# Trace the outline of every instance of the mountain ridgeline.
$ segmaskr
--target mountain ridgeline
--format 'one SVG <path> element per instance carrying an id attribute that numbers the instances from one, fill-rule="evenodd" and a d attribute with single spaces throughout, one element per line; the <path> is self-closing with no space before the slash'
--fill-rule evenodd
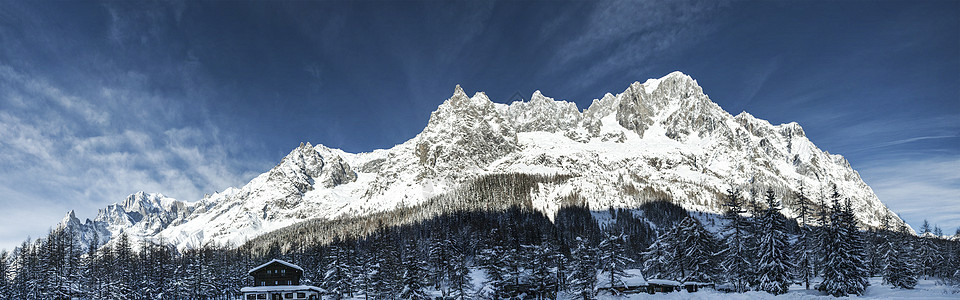
<path id="1" fill-rule="evenodd" d="M 460 86 L 432 113 L 424 130 L 412 139 L 391 148 L 353 154 L 319 145 L 301 144 L 271 169 L 242 186 L 209 195 L 198 201 L 186 202 L 140 192 L 102 210 L 94 220 L 79 221 L 71 211 L 60 225 L 79 233 L 84 244 L 107 242 L 122 233 L 132 238 L 163 241 L 182 249 L 194 249 L 209 243 L 235 248 L 253 241 L 264 245 L 263 238 L 323 230 L 314 242 L 326 243 L 338 238 L 359 237 L 384 228 L 423 221 L 445 214 L 516 210 L 540 213 L 552 222 L 565 207 L 581 207 L 591 211 L 637 210 L 645 204 L 664 200 L 689 211 L 722 215 L 724 193 L 732 188 L 744 191 L 744 197 L 759 202 L 759 191 L 771 189 L 783 198 L 783 215 L 794 220 L 800 215 L 800 187 L 812 201 L 805 203 L 816 212 L 833 186 L 847 198 L 860 228 L 879 228 L 883 223 L 894 228 L 906 227 L 904 222 L 886 207 L 843 157 L 817 149 L 797 123 L 774 125 L 744 112 L 733 116 L 711 101 L 694 79 L 677 71 L 662 78 L 633 83 L 619 95 L 606 94 L 581 112 L 572 102 L 553 100 L 536 91 L 529 101 L 506 104 L 494 103 L 482 92 L 469 97 Z"/>

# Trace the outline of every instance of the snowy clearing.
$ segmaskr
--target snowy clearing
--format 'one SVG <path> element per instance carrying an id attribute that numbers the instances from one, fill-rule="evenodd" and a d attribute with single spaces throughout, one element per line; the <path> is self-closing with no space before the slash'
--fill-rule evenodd
<path id="1" fill-rule="evenodd" d="M 753 291 L 741 294 L 735 293 L 724 293 L 709 289 L 705 289 L 694 293 L 689 293 L 685 291 L 666 294 L 636 294 L 621 296 L 600 295 L 597 299 L 729 299 L 838 299 L 815 290 L 805 290 L 802 286 L 793 285 L 787 294 L 775 296 L 764 292 Z M 886 285 L 881 285 L 882 278 L 872 277 L 870 281 L 871 285 L 863 296 L 851 296 L 851 298 L 864 299 L 960 299 L 960 288 L 941 285 L 937 285 L 935 280 L 920 280 L 914 290 L 892 289 Z"/>

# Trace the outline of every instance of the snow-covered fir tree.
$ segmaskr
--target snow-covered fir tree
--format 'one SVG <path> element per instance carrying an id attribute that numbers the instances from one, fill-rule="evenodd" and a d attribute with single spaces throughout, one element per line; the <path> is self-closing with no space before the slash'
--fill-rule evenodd
<path id="1" fill-rule="evenodd" d="M 347 262 L 348 258 L 348 254 L 339 243 L 335 243 L 326 250 L 327 255 L 326 257 L 327 263 L 323 271 L 323 282 L 322 286 L 333 299 L 340 299 L 352 296 L 353 286 L 353 275 Z"/>
<path id="2" fill-rule="evenodd" d="M 605 231 L 603 240 L 599 243 L 599 254 L 600 270 L 609 285 L 611 291 L 616 291 L 612 288 L 619 286 L 623 286 L 623 278 L 627 276 L 625 270 L 628 264 L 633 263 L 633 259 L 626 256 L 626 252 L 625 245 L 627 241 L 627 236 L 620 232 L 611 232 L 609 230 Z"/>
<path id="3" fill-rule="evenodd" d="M 0 299 L 11 299 L 10 288 L 8 280 L 9 273 L 9 267 L 8 263 L 9 255 L 6 250 L 0 250 Z"/>
<path id="4" fill-rule="evenodd" d="M 552 245 L 545 240 L 538 245 L 529 246 L 531 255 L 529 260 L 530 272 L 528 281 L 532 286 L 533 297 L 536 299 L 551 299 L 556 296 L 557 282 L 557 278 L 553 264 L 556 260 L 557 253 Z"/>
<path id="5" fill-rule="evenodd" d="M 368 295 L 375 299 L 394 299 L 400 290 L 401 272 L 402 264 L 401 251 L 398 246 L 398 240 L 395 233 L 391 231 L 386 231 L 378 234 L 374 242 L 374 262 L 371 268 L 371 282 L 373 286 L 370 290 Z"/>
<path id="6" fill-rule="evenodd" d="M 810 281 L 815 273 L 815 262 L 813 246 L 813 232 L 809 225 L 811 221 L 812 211 L 810 207 L 811 203 L 804 190 L 803 184 L 795 195 L 797 199 L 800 210 L 800 232 L 796 242 L 793 248 L 793 253 L 796 258 L 795 271 L 795 277 L 803 282 L 806 290 L 810 288 Z"/>
<path id="7" fill-rule="evenodd" d="M 572 264 L 572 271 L 570 275 L 569 281 L 572 293 L 583 299 L 594 299 L 597 280 L 597 251 L 585 238 L 577 237 L 575 241 L 575 246 L 572 250 L 571 255 L 573 259 Z"/>
<path id="8" fill-rule="evenodd" d="M 922 236 L 918 239 L 915 251 L 918 259 L 917 263 L 923 276 L 927 278 L 937 275 L 939 266 L 943 261 L 943 257 L 939 248 L 934 238 Z"/>
<path id="9" fill-rule="evenodd" d="M 685 282 L 713 282 L 719 273 L 718 255 L 719 249 L 718 243 L 712 233 L 706 230 L 698 220 L 690 216 L 686 216 L 678 225 L 678 235 L 675 239 L 677 242 L 674 257 L 680 268 L 680 273 L 678 279 Z"/>
<path id="10" fill-rule="evenodd" d="M 427 262 L 421 258 L 416 243 L 412 242 L 406 242 L 402 252 L 402 266 L 401 287 L 398 295 L 400 299 L 412 299 L 416 300 L 429 298 L 426 289 L 424 279 L 427 274 L 425 266 Z"/>
<path id="11" fill-rule="evenodd" d="M 478 258 L 480 269 L 484 271 L 486 278 L 484 284 L 487 296 L 498 298 L 502 297 L 507 294 L 504 288 L 507 280 L 508 264 L 503 254 L 508 251 L 504 245 L 503 238 L 499 231 L 494 229 L 488 235 L 486 246 L 481 249 Z"/>
<path id="12" fill-rule="evenodd" d="M 791 270 L 795 268 L 788 255 L 789 247 L 788 237 L 785 232 L 785 219 L 780 212 L 780 203 L 772 189 L 768 189 L 765 194 L 767 209 L 758 219 L 759 231 L 757 235 L 759 241 L 757 250 L 758 262 L 756 270 L 758 289 L 776 295 L 787 293 L 792 282 Z"/>
<path id="13" fill-rule="evenodd" d="M 845 205 L 841 204 L 841 196 L 834 184 L 831 196 L 832 203 L 832 211 L 829 223 L 823 227 L 822 242 L 823 248 L 822 275 L 823 279 L 818 289 L 833 296 L 845 296 L 851 294 L 862 295 L 868 285 L 863 257 L 863 243 L 849 204 Z"/>
<path id="14" fill-rule="evenodd" d="M 753 252 L 748 247 L 747 241 L 753 239 L 751 231 L 752 225 L 750 221 L 742 215 L 746 212 L 744 205 L 744 200 L 739 189 L 730 188 L 724 199 L 724 206 L 726 210 L 723 217 L 727 222 L 721 232 L 724 242 L 723 249 L 720 254 L 724 271 L 725 280 L 730 284 L 735 292 L 744 292 L 750 289 L 749 278 L 753 273 Z"/>
<path id="15" fill-rule="evenodd" d="M 453 248 L 451 253 L 449 281 L 450 297 L 459 300 L 472 298 L 471 292 L 473 288 L 470 276 L 470 268 L 467 254 L 463 252 L 461 247 L 459 247 L 455 244 L 452 244 Z"/>
<path id="16" fill-rule="evenodd" d="M 883 283 L 897 288 L 912 289 L 917 285 L 916 266 L 914 262 L 913 250 L 906 237 L 901 234 L 896 234 L 884 232 L 885 241 L 878 247 L 881 252 L 881 260 L 885 263 L 882 271 Z"/>
<path id="17" fill-rule="evenodd" d="M 429 264 L 429 274 L 428 278 L 434 289 L 442 292 L 442 296 L 446 297 L 447 292 L 446 285 L 450 271 L 451 262 L 451 254 L 452 242 L 444 236 L 439 236 L 441 233 L 435 233 L 429 240 L 428 250 Z"/>
<path id="18" fill-rule="evenodd" d="M 670 234 L 669 231 L 665 231 L 651 244 L 643 254 L 643 271 L 646 276 L 651 279 L 658 279 L 675 278 L 676 270 L 676 265 L 674 264 L 675 244 L 673 240 L 673 234 Z"/>

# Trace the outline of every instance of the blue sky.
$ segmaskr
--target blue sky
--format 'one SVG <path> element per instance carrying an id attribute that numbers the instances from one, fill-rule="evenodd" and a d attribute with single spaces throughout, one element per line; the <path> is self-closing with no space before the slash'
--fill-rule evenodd
<path id="1" fill-rule="evenodd" d="M 797 121 L 821 149 L 845 155 L 886 204 L 916 227 L 925 218 L 952 233 L 960 223 L 960 63 L 960 1 L 752 2 L 685 1 L 641 2 L 410 2 L 88 2 L 0 1 L 0 208 L 0 248 L 10 249 L 28 236 L 39 237 L 73 208 L 81 218 L 95 217 L 96 210 L 142 189 L 189 201 L 231 186 L 239 186 L 268 169 L 303 140 L 355 152 L 391 147 L 412 137 L 424 127 L 431 112 L 460 84 L 469 92 L 484 91 L 495 101 L 507 103 L 516 91 L 527 97 L 538 89 L 548 96 L 576 102 L 581 109 L 603 94 L 622 92 L 629 84 L 679 70 L 697 79 L 711 99 L 733 115 L 745 110 L 774 124 Z"/>

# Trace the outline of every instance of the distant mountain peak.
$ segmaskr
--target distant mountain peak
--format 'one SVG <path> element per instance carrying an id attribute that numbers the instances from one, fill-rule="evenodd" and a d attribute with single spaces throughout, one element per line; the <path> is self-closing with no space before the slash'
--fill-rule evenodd
<path id="1" fill-rule="evenodd" d="M 439 105 L 420 134 L 392 148 L 356 154 L 302 142 L 274 167 L 241 187 L 228 189 L 195 202 L 176 201 L 159 194 L 135 193 L 120 203 L 103 208 L 95 220 L 82 224 L 74 216 L 64 221 L 84 230 L 87 241 L 96 236 L 108 239 L 122 232 L 145 238 L 159 238 L 185 249 L 209 242 L 235 246 L 257 236 L 308 220 L 358 217 L 412 207 L 438 197 L 488 192 L 475 188 L 486 185 L 509 191 L 507 181 L 476 181 L 504 174 L 545 175 L 563 174 L 570 179 L 538 183 L 509 195 L 495 195 L 494 200 L 521 195 L 530 199 L 525 204 L 550 216 L 570 199 L 580 199 L 592 209 L 635 208 L 650 200 L 670 200 L 688 210 L 722 214 L 721 195 L 733 185 L 748 190 L 773 189 L 779 197 L 789 200 L 802 184 L 812 200 L 833 183 L 850 200 L 860 224 L 875 228 L 885 219 L 896 226 L 905 224 L 882 203 L 844 158 L 821 150 L 808 139 L 800 125 L 792 122 L 775 126 L 744 111 L 734 117 L 712 102 L 693 78 L 680 72 L 673 72 L 661 78 L 634 83 L 618 94 L 606 93 L 581 112 L 573 102 L 555 100 L 535 91 L 529 100 L 503 104 L 493 103 L 482 91 L 469 98 L 458 84 L 452 96 Z M 783 214 L 794 218 L 798 212 L 794 201 L 783 201 Z M 478 209 L 472 205 L 460 209 Z"/>

